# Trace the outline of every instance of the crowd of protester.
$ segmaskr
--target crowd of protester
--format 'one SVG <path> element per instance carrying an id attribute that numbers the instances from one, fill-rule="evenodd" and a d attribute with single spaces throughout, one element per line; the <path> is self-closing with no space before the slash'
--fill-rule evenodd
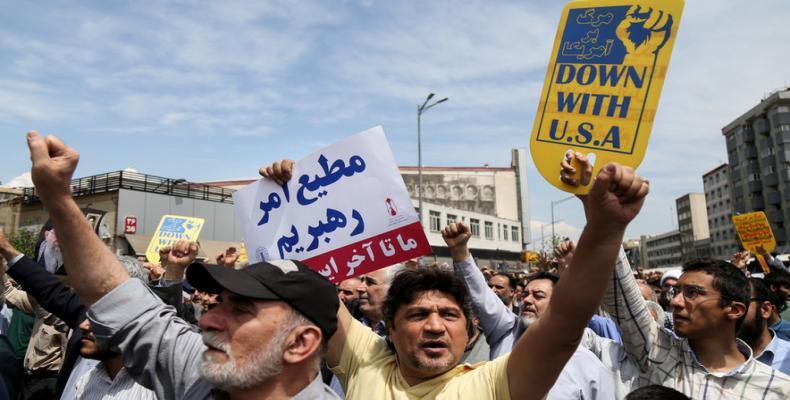
<path id="1" fill-rule="evenodd" d="M 453 265 L 411 260 L 333 284 L 296 260 L 276 260 L 248 265 L 239 261 L 239 252 L 232 246 L 212 260 L 197 260 L 197 243 L 181 241 L 159 251 L 159 262 L 114 255 L 95 233 L 70 194 L 69 185 L 79 154 L 56 138 L 30 132 L 27 137 L 32 161 L 31 177 L 51 220 L 43 227 L 34 254 L 21 254 L 0 230 L 0 252 L 4 273 L 0 334 L 0 399 L 416 399 L 423 398 L 458 399 L 790 399 L 790 274 L 785 264 L 759 248 L 771 272 L 766 273 L 742 251 L 728 260 L 697 259 L 664 273 L 633 269 L 621 246 L 625 229 L 641 209 L 650 185 L 630 168 L 610 163 L 599 170 L 588 194 L 578 196 L 588 221 L 577 244 L 568 240 L 556 246 L 550 268 L 509 273 L 478 264 L 468 246 L 472 231 L 463 223 L 450 223 L 442 231 Z M 565 183 L 587 185 L 593 178 L 593 168 L 584 156 L 571 152 L 560 166 Z M 290 180 L 293 162 L 284 159 L 260 170 L 262 177 L 281 183 Z M 578 158 L 579 172 L 570 165 L 573 157 Z"/>

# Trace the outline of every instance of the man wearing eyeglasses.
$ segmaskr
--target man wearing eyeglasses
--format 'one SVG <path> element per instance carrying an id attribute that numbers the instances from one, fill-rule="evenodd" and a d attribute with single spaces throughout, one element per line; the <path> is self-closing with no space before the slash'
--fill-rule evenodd
<path id="1" fill-rule="evenodd" d="M 673 388 L 694 399 L 790 399 L 790 376 L 754 360 L 752 351 L 746 343 L 736 338 L 736 333 L 745 315 L 749 301 L 749 283 L 744 274 L 729 262 L 703 259 L 685 264 L 676 286 L 670 290 L 675 332 L 667 330 L 652 318 L 636 281 L 625 253 L 621 250 L 614 272 L 613 280 L 602 302 L 603 307 L 620 328 L 624 348 L 629 357 L 640 369 L 638 387 L 655 384 Z M 573 177 L 577 170 L 571 167 L 572 156 L 562 163 L 561 178 L 569 185 L 577 185 L 579 181 L 589 181 L 589 175 L 577 180 Z M 591 170 L 586 159 L 579 158 L 583 175 Z"/>

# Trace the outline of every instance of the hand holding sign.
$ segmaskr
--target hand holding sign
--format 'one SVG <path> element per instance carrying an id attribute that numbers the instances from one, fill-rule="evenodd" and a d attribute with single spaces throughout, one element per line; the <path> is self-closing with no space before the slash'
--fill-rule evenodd
<path id="1" fill-rule="evenodd" d="M 234 209 L 249 251 L 250 262 L 278 259 L 300 260 L 332 281 L 339 281 L 411 258 L 429 253 L 430 249 L 388 145 L 382 129 L 377 127 L 350 137 L 312 154 L 297 162 L 282 160 L 258 169 L 261 176 L 265 178 L 234 193 Z"/>

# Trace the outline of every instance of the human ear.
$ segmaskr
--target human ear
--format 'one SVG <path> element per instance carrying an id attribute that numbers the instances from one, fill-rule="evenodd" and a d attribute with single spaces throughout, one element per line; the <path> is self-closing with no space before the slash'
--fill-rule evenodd
<path id="1" fill-rule="evenodd" d="M 287 344 L 283 351 L 283 361 L 288 364 L 298 364 L 314 356 L 320 349 L 322 341 L 322 333 L 320 329 L 313 325 L 304 325 L 296 328 L 292 331 L 287 340 Z"/>

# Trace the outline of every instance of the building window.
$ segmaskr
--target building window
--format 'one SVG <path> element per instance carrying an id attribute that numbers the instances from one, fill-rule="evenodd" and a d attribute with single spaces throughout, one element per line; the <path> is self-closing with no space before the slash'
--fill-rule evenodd
<path id="1" fill-rule="evenodd" d="M 493 223 L 489 221 L 485 221 L 484 224 L 484 230 L 485 238 L 488 240 L 493 240 Z"/>
<path id="2" fill-rule="evenodd" d="M 448 225 L 457 221 L 457 215 L 449 214 L 448 213 L 446 217 L 447 221 L 447 225 Z"/>
<path id="3" fill-rule="evenodd" d="M 517 242 L 519 239 L 519 230 L 517 226 L 512 226 L 511 229 L 511 233 L 512 241 Z"/>
<path id="4" fill-rule="evenodd" d="M 429 211 L 429 215 L 430 227 L 431 232 L 439 232 L 440 228 L 440 216 L 441 216 L 440 212 L 434 211 Z"/>
<path id="5" fill-rule="evenodd" d="M 480 223 L 479 219 L 470 218 L 470 221 L 471 233 L 473 237 L 480 237 Z"/>
<path id="6" fill-rule="evenodd" d="M 508 241 L 509 239 L 508 225 L 503 225 L 502 233 L 504 242 L 505 241 Z"/>

